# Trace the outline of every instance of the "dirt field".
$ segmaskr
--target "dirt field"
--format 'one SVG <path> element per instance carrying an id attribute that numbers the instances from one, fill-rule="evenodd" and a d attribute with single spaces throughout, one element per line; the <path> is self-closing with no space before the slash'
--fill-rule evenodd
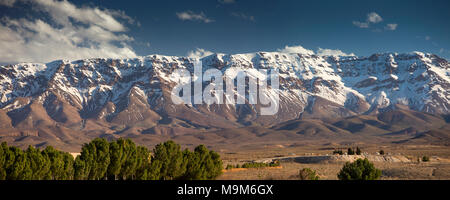
<path id="1" fill-rule="evenodd" d="M 374 165 L 383 172 L 381 179 L 386 180 L 450 180 L 450 148 L 447 146 L 432 146 L 428 145 L 416 146 L 395 145 L 389 146 L 382 146 L 372 145 L 360 147 L 365 155 L 369 155 L 373 159 L 381 157 L 376 153 L 382 148 L 386 153 L 386 157 L 404 158 L 403 160 L 389 161 L 373 161 Z M 250 169 L 226 171 L 218 178 L 224 180 L 293 180 L 298 179 L 297 175 L 299 170 L 303 168 L 309 168 L 316 170 L 321 180 L 337 180 L 337 174 L 342 167 L 345 161 L 341 160 L 333 161 L 325 161 L 310 163 L 300 162 L 294 159 L 281 162 L 281 168 Z M 306 156 L 311 157 L 330 155 L 334 149 L 339 148 L 345 150 L 345 146 L 335 146 L 331 145 L 319 146 L 305 146 L 297 147 L 293 146 L 287 147 L 282 145 L 268 146 L 259 149 L 249 149 L 232 152 L 221 152 L 225 164 L 240 164 L 253 161 L 260 161 L 269 158 Z M 430 156 L 430 162 L 418 162 L 424 156 Z"/>

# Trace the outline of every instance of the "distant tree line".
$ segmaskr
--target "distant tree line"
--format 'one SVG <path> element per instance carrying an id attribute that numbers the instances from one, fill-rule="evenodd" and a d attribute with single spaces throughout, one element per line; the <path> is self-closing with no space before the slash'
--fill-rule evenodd
<path id="1" fill-rule="evenodd" d="M 348 148 L 347 151 L 347 155 L 361 155 L 362 153 L 361 149 L 358 147 L 357 146 L 355 151 L 353 148 Z M 336 155 L 342 155 L 345 153 L 341 150 L 334 150 L 333 153 L 334 155 L 338 154 Z"/>
<path id="2" fill-rule="evenodd" d="M 259 168 L 272 167 L 276 167 L 280 166 L 280 162 L 278 161 L 273 161 L 269 163 L 255 162 L 251 162 L 245 163 L 241 165 L 238 164 L 234 165 L 228 164 L 226 167 L 227 171 L 228 170 L 235 168 Z"/>
<path id="3" fill-rule="evenodd" d="M 177 179 L 188 180 L 205 180 L 214 179 L 222 173 L 222 161 L 216 152 L 208 150 L 204 145 L 200 145 L 195 148 L 193 152 L 186 149 L 182 151 L 180 146 L 173 141 L 169 141 L 159 144 L 151 151 L 142 146 L 136 146 L 134 142 L 129 139 L 120 139 L 109 142 L 105 139 L 97 138 L 88 143 L 83 145 L 80 155 L 74 160 L 73 156 L 66 152 L 59 151 L 50 146 L 46 147 L 43 151 L 30 146 L 25 151 L 13 146 L 8 146 L 5 141 L 1 144 L 0 153 L 0 180 L 173 180 Z"/>

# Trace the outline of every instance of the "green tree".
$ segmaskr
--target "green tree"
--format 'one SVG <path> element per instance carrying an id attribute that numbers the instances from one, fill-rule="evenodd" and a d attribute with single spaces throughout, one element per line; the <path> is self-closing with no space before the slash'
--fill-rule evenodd
<path id="1" fill-rule="evenodd" d="M 230 170 L 234 168 L 234 166 L 230 164 L 227 164 L 226 168 L 224 169 L 229 170 Z"/>
<path id="2" fill-rule="evenodd" d="M 74 159 L 72 155 L 70 153 L 59 151 L 55 149 L 51 146 L 47 146 L 42 152 L 43 156 L 47 157 L 49 159 L 50 167 L 50 171 L 45 178 L 45 179 L 54 180 L 68 180 L 73 179 L 74 167 Z"/>
<path id="3" fill-rule="evenodd" d="M 150 168 L 150 156 L 151 158 L 150 152 L 147 148 L 142 146 L 138 146 L 137 149 L 136 169 L 134 175 L 135 176 L 134 179 L 139 180 L 147 180 L 148 178 L 148 172 Z"/>
<path id="4" fill-rule="evenodd" d="M 316 171 L 309 168 L 304 168 L 299 171 L 299 179 L 302 180 L 319 180 L 319 176 L 317 175 Z"/>
<path id="5" fill-rule="evenodd" d="M 337 155 L 343 155 L 343 151 L 341 150 L 335 150 L 333 151 L 333 155 L 339 154 Z"/>
<path id="6" fill-rule="evenodd" d="M 117 180 L 119 175 L 121 171 L 122 166 L 125 161 L 126 157 L 124 150 L 125 143 L 124 139 L 120 138 L 116 141 L 114 141 L 110 142 L 110 149 L 109 147 L 110 153 L 110 163 L 107 171 L 109 180 Z"/>
<path id="7" fill-rule="evenodd" d="M 9 147 L 7 145 L 5 141 L 4 143 L 3 141 L 2 146 L 4 157 L 2 177 L 2 179 L 7 180 L 11 180 L 12 174 L 12 167 L 13 167 L 15 162 L 16 156 L 15 152 Z"/>
<path id="8" fill-rule="evenodd" d="M 137 150 L 136 145 L 129 139 L 125 139 L 127 140 L 120 141 L 119 144 L 123 146 L 123 149 L 125 158 L 123 162 L 122 163 L 121 170 L 119 175 L 123 180 L 128 179 L 133 179 L 133 176 L 135 173 L 137 162 Z"/>
<path id="9" fill-rule="evenodd" d="M 348 148 L 348 150 L 347 154 L 350 155 L 354 155 L 355 153 L 353 149 L 352 148 Z"/>
<path id="10" fill-rule="evenodd" d="M 50 172 L 50 161 L 48 157 L 42 154 L 40 150 L 30 145 L 26 151 L 25 150 L 26 160 L 27 162 L 25 170 L 23 172 L 23 176 L 22 178 L 26 180 L 41 180 L 46 178 Z"/>
<path id="11" fill-rule="evenodd" d="M 6 142 L 2 142 L 0 146 L 0 180 L 5 180 L 6 178 L 6 165 L 7 159 L 6 161 L 7 148 L 7 144 Z"/>
<path id="12" fill-rule="evenodd" d="M 340 180 L 376 180 L 380 178 L 381 174 L 381 170 L 375 168 L 373 164 L 374 163 L 369 162 L 368 159 L 357 159 L 356 161 L 352 163 L 348 162 L 345 164 L 338 174 L 339 181 Z"/>
<path id="13" fill-rule="evenodd" d="M 91 180 L 96 180 L 105 179 L 107 170 L 110 162 L 109 149 L 109 143 L 104 139 L 100 138 L 96 138 L 87 144 L 83 145 L 82 150 L 80 154 L 75 161 L 75 174 L 77 178 L 82 180 L 86 179 Z"/>
<path id="14" fill-rule="evenodd" d="M 213 151 L 209 151 L 204 145 L 200 145 L 195 148 L 193 155 L 192 153 L 184 152 L 185 157 L 188 163 L 187 165 L 187 169 L 186 173 L 184 177 L 185 179 L 198 180 L 210 180 L 214 179 L 219 176 L 222 172 L 223 165 L 221 160 L 220 155 Z"/>
<path id="15" fill-rule="evenodd" d="M 156 161 L 152 156 L 151 159 L 150 167 L 147 172 L 147 180 L 159 180 L 161 176 L 160 177 L 161 168 L 162 170 L 162 165 L 163 163 L 159 161 Z"/>
<path id="16" fill-rule="evenodd" d="M 71 154 L 66 152 L 62 152 L 63 156 L 64 164 L 64 173 L 60 175 L 59 179 L 54 179 L 57 180 L 73 180 L 74 178 L 74 158 Z"/>
<path id="17" fill-rule="evenodd" d="M 172 141 L 168 141 L 157 145 L 156 146 L 153 151 L 153 155 L 151 161 L 151 178 L 154 179 L 165 180 L 169 180 L 176 179 L 180 177 L 184 174 L 186 169 L 185 164 L 183 157 L 183 154 L 180 149 L 179 145 Z"/>
<path id="18" fill-rule="evenodd" d="M 81 155 L 76 157 L 73 168 L 74 168 L 74 179 L 77 180 L 87 180 L 88 178 L 89 170 L 90 170 L 86 163 L 84 159 L 81 158 Z"/>
<path id="19" fill-rule="evenodd" d="M 26 157 L 23 151 L 16 147 L 12 146 L 8 148 L 7 160 L 8 160 L 6 171 L 7 171 L 7 180 L 20 180 L 27 176 L 29 176 L 30 172 L 26 169 L 28 168 L 27 164 Z"/>
<path id="20" fill-rule="evenodd" d="M 360 148 L 358 146 L 356 149 L 356 155 L 361 155 L 361 153 L 362 153 Z"/>

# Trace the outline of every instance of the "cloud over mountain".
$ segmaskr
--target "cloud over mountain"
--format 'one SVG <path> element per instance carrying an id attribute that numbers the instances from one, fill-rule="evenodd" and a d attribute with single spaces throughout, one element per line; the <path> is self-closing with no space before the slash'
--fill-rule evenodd
<path id="1" fill-rule="evenodd" d="M 134 22 L 134 20 L 123 12 L 114 10 L 101 9 L 96 7 L 78 7 L 68 1 L 40 0 L 33 1 L 23 0 L 16 1 L 8 1 L 8 6 L 15 7 L 19 1 L 31 5 L 31 11 L 39 12 L 45 14 L 40 18 L 29 19 L 26 17 L 16 18 L 2 17 L 0 21 L 0 46 L 5 47 L 0 49 L 0 62 L 6 63 L 23 62 L 46 62 L 59 59 L 78 59 L 96 57 L 107 57 L 118 58 L 137 57 L 133 49 L 128 43 L 135 40 L 126 34 L 127 29 L 126 25 Z M 6 1 L 2 1 L 4 6 Z"/>
<path id="2" fill-rule="evenodd" d="M 197 48 L 194 50 L 192 50 L 187 53 L 187 57 L 196 58 L 201 58 L 214 54 L 213 52 L 205 50 L 206 49 Z"/>
<path id="3" fill-rule="evenodd" d="M 303 47 L 299 45 L 295 46 L 288 46 L 286 45 L 283 49 L 279 49 L 276 51 L 283 53 L 292 53 L 309 54 L 314 54 L 314 51 L 307 49 L 306 49 Z"/>
<path id="4" fill-rule="evenodd" d="M 348 54 L 338 49 L 326 49 L 318 48 L 317 55 L 322 56 L 355 56 L 355 54 L 353 53 Z"/>
<path id="5" fill-rule="evenodd" d="M 324 49 L 319 47 L 316 53 L 313 50 L 307 49 L 301 46 L 302 45 L 298 45 L 296 46 L 286 46 L 282 49 L 277 49 L 278 52 L 285 53 L 297 53 L 309 55 L 314 54 L 321 56 L 354 56 L 356 55 L 352 53 L 348 54 L 338 49 Z"/>

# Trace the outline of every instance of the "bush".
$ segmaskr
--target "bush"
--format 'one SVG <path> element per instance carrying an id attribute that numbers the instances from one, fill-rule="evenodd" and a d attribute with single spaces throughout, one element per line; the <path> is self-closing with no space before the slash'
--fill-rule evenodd
<path id="1" fill-rule="evenodd" d="M 334 150 L 333 153 L 333 155 L 337 155 L 335 154 L 339 155 L 343 155 L 343 154 L 342 150 Z"/>
<path id="2" fill-rule="evenodd" d="M 338 176 L 339 180 L 376 180 L 380 178 L 381 174 L 381 170 L 375 168 L 373 164 L 366 159 L 359 159 L 352 163 L 348 162 L 347 162 L 340 171 L 337 176 Z"/>
<path id="3" fill-rule="evenodd" d="M 280 166 L 280 163 L 278 161 L 274 161 L 270 163 L 259 163 L 257 162 L 245 163 L 240 167 L 242 168 L 260 168 L 271 167 L 275 167 Z"/>
<path id="4" fill-rule="evenodd" d="M 427 162 L 431 160 L 430 159 L 428 156 L 423 156 L 422 159 L 423 162 Z"/>
<path id="5" fill-rule="evenodd" d="M 304 168 L 299 171 L 299 179 L 302 180 L 319 180 L 319 176 L 317 175 L 316 171 L 309 168 Z"/>
<path id="6" fill-rule="evenodd" d="M 379 153 L 380 155 L 384 155 L 385 154 L 384 150 L 380 150 Z"/>
<path id="7" fill-rule="evenodd" d="M 361 155 L 361 153 L 362 153 L 360 148 L 358 146 L 356 149 L 356 155 Z"/>
<path id="8" fill-rule="evenodd" d="M 350 155 L 354 155 L 355 153 L 355 152 L 352 148 L 348 148 L 348 150 L 347 154 Z"/>

